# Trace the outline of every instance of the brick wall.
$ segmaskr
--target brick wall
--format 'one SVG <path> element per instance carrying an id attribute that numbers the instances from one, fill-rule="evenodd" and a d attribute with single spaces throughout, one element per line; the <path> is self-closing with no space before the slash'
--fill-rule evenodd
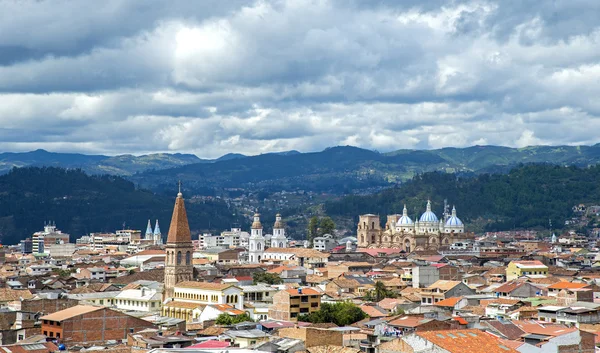
<path id="1" fill-rule="evenodd" d="M 286 328 L 278 330 L 278 335 L 281 337 L 304 340 L 306 348 L 317 346 L 331 345 L 336 346 L 343 346 L 343 333 L 341 332 L 324 329 L 312 328 Z"/>
<path id="2" fill-rule="evenodd" d="M 269 308 L 268 314 L 270 319 L 277 320 L 290 321 L 290 294 L 284 291 L 280 291 L 273 296 L 273 304 Z"/>
<path id="3" fill-rule="evenodd" d="M 108 340 L 125 340 L 132 329 L 133 333 L 146 328 L 154 328 L 152 323 L 112 310 L 105 308 L 104 309 L 85 314 L 66 320 L 62 322 L 62 328 L 63 332 L 62 339 L 66 344 L 71 345 L 78 343 L 84 343 L 88 344 L 104 342 Z"/>
<path id="4" fill-rule="evenodd" d="M 46 315 L 62 310 L 75 306 L 79 304 L 77 300 L 71 299 L 42 299 L 38 300 L 25 300 L 21 302 L 21 310 L 27 312 L 38 312 L 43 314 L 41 315 Z"/>

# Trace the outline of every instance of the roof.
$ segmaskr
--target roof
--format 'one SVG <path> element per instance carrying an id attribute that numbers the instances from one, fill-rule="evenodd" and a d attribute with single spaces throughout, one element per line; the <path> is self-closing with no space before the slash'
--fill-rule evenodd
<path id="1" fill-rule="evenodd" d="M 280 320 L 266 320 L 264 321 L 260 321 L 260 324 L 264 327 L 269 329 L 276 328 L 287 328 L 294 327 L 297 325 L 301 327 L 304 326 L 308 326 L 312 325 L 310 323 L 300 322 L 278 321 Z"/>
<path id="2" fill-rule="evenodd" d="M 446 307 L 454 307 L 459 301 L 463 299 L 463 297 L 452 297 L 445 299 L 438 302 L 434 304 L 435 306 Z"/>
<path id="3" fill-rule="evenodd" d="M 50 342 L 45 342 L 41 343 L 36 343 L 18 344 L 3 346 L 0 352 L 5 353 L 29 353 L 44 352 L 42 353 L 51 352 L 58 352 L 58 347 L 54 343 Z"/>
<path id="4" fill-rule="evenodd" d="M 191 234 L 189 226 L 185 207 L 184 200 L 181 193 L 179 193 L 176 199 L 171 221 L 168 233 L 167 243 L 191 243 Z"/>
<path id="5" fill-rule="evenodd" d="M 200 307 L 203 308 L 207 306 L 206 304 L 195 303 L 178 301 L 172 301 L 165 304 L 164 303 L 164 307 L 169 307 L 185 309 L 192 309 L 192 310 Z"/>
<path id="6" fill-rule="evenodd" d="M 586 283 L 564 282 L 559 282 L 546 287 L 549 289 L 578 289 L 590 286 Z"/>
<path id="7" fill-rule="evenodd" d="M 449 290 L 462 283 L 461 281 L 460 281 L 439 280 L 432 284 L 428 287 L 426 288 L 432 289 Z"/>
<path id="8" fill-rule="evenodd" d="M 225 341 L 212 340 L 208 340 L 203 342 L 186 347 L 187 348 L 194 348 L 198 349 L 200 348 L 209 349 L 219 349 L 226 348 L 230 346 L 230 343 Z"/>
<path id="9" fill-rule="evenodd" d="M 0 288 L 0 302 L 4 302 L 11 301 L 20 300 L 20 298 L 26 299 L 30 299 L 33 298 L 33 294 L 27 289 L 21 289 L 17 290 L 8 288 Z"/>
<path id="10" fill-rule="evenodd" d="M 290 294 L 290 296 L 315 295 L 321 295 L 322 293 L 312 288 L 301 288 L 297 289 L 287 289 L 284 291 Z M 298 292 L 301 290 L 301 293 Z"/>
<path id="11" fill-rule="evenodd" d="M 563 325 L 554 325 L 546 323 L 542 325 L 534 321 L 522 321 L 514 320 L 513 323 L 521 329 L 527 333 L 532 334 L 538 334 L 548 336 L 557 336 L 573 332 L 579 330 L 575 327 L 569 328 Z"/>
<path id="12" fill-rule="evenodd" d="M 220 291 L 224 290 L 230 287 L 235 287 L 235 285 L 230 283 L 215 283 L 207 282 L 187 281 L 177 283 L 175 287 L 184 288 L 190 288 L 207 290 Z"/>
<path id="13" fill-rule="evenodd" d="M 384 309 L 376 306 L 368 305 L 361 305 L 360 308 L 362 311 L 370 317 L 372 318 L 385 317 L 386 317 L 390 314 Z"/>
<path id="14" fill-rule="evenodd" d="M 510 282 L 504 283 L 504 284 L 496 288 L 495 291 L 501 293 L 509 293 L 518 288 L 524 284 L 524 282 L 520 282 L 512 281 Z"/>
<path id="15" fill-rule="evenodd" d="M 448 330 L 421 332 L 415 334 L 451 353 L 460 353 L 464 352 L 475 353 L 518 353 L 518 351 L 510 347 L 503 345 L 499 338 L 475 329 L 468 329 L 464 330 Z"/>
<path id="16" fill-rule="evenodd" d="M 512 261 L 512 263 L 516 265 L 519 268 L 543 268 L 547 269 L 548 267 L 541 262 L 542 261 L 534 260 L 522 260 L 520 261 Z"/>
<path id="17" fill-rule="evenodd" d="M 263 252 L 266 254 L 269 253 L 284 253 L 293 254 L 298 257 L 302 257 L 306 258 L 310 257 L 321 258 L 327 258 L 331 255 L 314 249 L 300 248 L 269 248 Z"/>
<path id="18" fill-rule="evenodd" d="M 58 311 L 48 315 L 43 316 L 39 319 L 45 320 L 56 321 L 63 321 L 75 317 L 96 311 L 101 310 L 106 308 L 101 306 L 83 305 L 79 305 L 59 311 Z"/>
<path id="19" fill-rule="evenodd" d="M 510 340 L 518 340 L 525 332 L 511 322 L 509 321 L 489 320 L 480 322 L 484 325 L 488 325 L 493 331 L 495 331 L 499 333 L 505 337 Z"/>
<path id="20" fill-rule="evenodd" d="M 434 319 L 425 319 L 424 317 L 420 316 L 404 316 L 397 319 L 393 320 L 389 322 L 389 325 L 393 326 L 402 327 L 409 327 L 413 328 L 429 322 L 433 320 Z"/>

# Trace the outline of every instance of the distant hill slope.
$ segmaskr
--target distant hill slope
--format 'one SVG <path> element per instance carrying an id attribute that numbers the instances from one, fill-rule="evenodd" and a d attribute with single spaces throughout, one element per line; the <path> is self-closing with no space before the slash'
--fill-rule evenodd
<path id="1" fill-rule="evenodd" d="M 79 168 L 91 174 L 131 175 L 138 172 L 170 168 L 195 163 L 211 162 L 208 160 L 203 160 L 194 155 L 188 154 L 169 154 L 161 153 L 137 156 L 129 155 L 110 156 L 98 155 L 90 155 L 70 153 L 57 153 L 40 150 L 21 153 L 0 153 L 0 174 L 5 173 L 14 167 L 37 166 L 72 168 Z"/>
<path id="2" fill-rule="evenodd" d="M 537 163 L 550 163 L 560 165 L 590 166 L 600 162 L 600 145 L 588 146 L 537 146 L 517 149 L 513 148 L 493 146 L 476 146 L 465 148 L 446 148 L 434 150 L 400 150 L 388 153 L 381 153 L 349 146 L 329 148 L 321 152 L 307 153 L 266 154 L 241 158 L 219 160 L 210 164 L 193 164 L 148 173 L 141 173 L 132 177 L 135 182 L 150 188 L 158 189 L 175 179 L 182 179 L 188 187 L 198 191 L 217 188 L 241 188 L 254 191 L 306 190 L 342 194 L 368 191 L 371 188 L 388 187 L 411 179 L 414 175 L 427 172 L 440 171 L 458 174 L 462 176 L 470 176 L 486 173 L 506 173 L 512 168 L 520 164 Z"/>
<path id="3" fill-rule="evenodd" d="M 460 178 L 455 175 L 437 172 L 426 173 L 418 176 L 399 187 L 388 189 L 375 195 L 363 196 L 348 196 L 336 201 L 324 204 L 324 212 L 338 219 L 355 222 L 360 214 L 371 213 L 380 214 L 383 223 L 386 214 L 402 213 L 403 205 L 407 204 L 409 215 L 414 220 L 424 212 L 426 200 L 430 198 L 433 203 L 433 210 L 439 217 L 443 212 L 443 200 L 447 199 L 450 203 L 456 205 L 458 215 L 468 227 L 475 221 L 480 222 L 483 230 L 506 230 L 522 227 L 548 227 L 549 219 L 558 230 L 563 227 L 565 219 L 572 214 L 572 206 L 581 203 L 600 203 L 600 166 L 584 168 L 549 165 L 523 165 L 512 170 L 507 174 L 485 174 L 470 178 Z"/>
<path id="4" fill-rule="evenodd" d="M 77 237 L 92 232 L 113 231 L 122 227 L 125 221 L 127 226 L 144 231 L 148 219 L 159 219 L 165 238 L 168 231 L 173 208 L 176 190 L 172 188 L 173 197 L 160 196 L 148 191 L 136 190 L 133 183 L 117 176 L 90 176 L 79 170 L 68 170 L 51 167 L 37 168 L 33 166 L 14 170 L 0 177 L 0 241 L 4 244 L 15 243 L 37 231 L 42 229 L 44 220 L 53 220 L 61 230 Z M 236 223 L 244 221 L 233 217 L 234 212 L 224 202 L 194 202 L 193 198 L 186 201 L 187 212 L 192 230 L 225 229 Z"/>

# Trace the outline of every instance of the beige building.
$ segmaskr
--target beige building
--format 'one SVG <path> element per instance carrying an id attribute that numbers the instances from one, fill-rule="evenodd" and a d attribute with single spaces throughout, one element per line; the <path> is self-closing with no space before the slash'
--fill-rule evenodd
<path id="1" fill-rule="evenodd" d="M 379 215 L 370 214 L 360 215 L 357 231 L 358 246 L 364 248 L 395 248 L 402 249 L 407 252 L 423 250 L 436 250 L 442 247 L 448 247 L 455 243 L 473 242 L 474 238 L 474 233 L 465 233 L 464 225 L 456 214 L 456 210 L 453 206 L 451 214 L 445 213 L 443 218 L 439 219 L 431 210 L 431 202 L 427 201 L 426 210 L 417 221 L 413 222 L 404 205 L 403 214 L 388 215 L 385 229 L 381 228 Z"/>
<path id="2" fill-rule="evenodd" d="M 293 321 L 297 321 L 298 316 L 308 314 L 320 310 L 321 302 L 321 293 L 313 288 L 299 288 L 297 289 L 291 289 L 283 290 L 275 294 L 273 298 L 274 303 L 269 309 L 269 318 L 274 320 Z"/>

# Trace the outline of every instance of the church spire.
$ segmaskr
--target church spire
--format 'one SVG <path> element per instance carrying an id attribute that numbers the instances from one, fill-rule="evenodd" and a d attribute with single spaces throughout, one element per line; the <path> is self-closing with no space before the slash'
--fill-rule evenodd
<path id="1" fill-rule="evenodd" d="M 151 239 L 153 234 L 152 228 L 151 226 L 151 222 L 149 218 L 147 225 L 147 227 L 145 235 L 145 239 Z"/>
<path id="2" fill-rule="evenodd" d="M 158 219 L 157 218 L 155 225 L 154 233 L 152 234 L 157 235 L 161 235 L 161 231 L 159 225 Z"/>
<path id="3" fill-rule="evenodd" d="M 184 243 L 191 242 L 191 234 L 185 207 L 183 196 L 181 192 L 181 181 L 179 184 L 179 192 L 177 196 L 171 221 L 168 233 L 167 243 Z"/>
<path id="4" fill-rule="evenodd" d="M 406 217 L 408 216 L 406 204 L 404 204 L 403 212 L 403 216 L 407 216 Z"/>

